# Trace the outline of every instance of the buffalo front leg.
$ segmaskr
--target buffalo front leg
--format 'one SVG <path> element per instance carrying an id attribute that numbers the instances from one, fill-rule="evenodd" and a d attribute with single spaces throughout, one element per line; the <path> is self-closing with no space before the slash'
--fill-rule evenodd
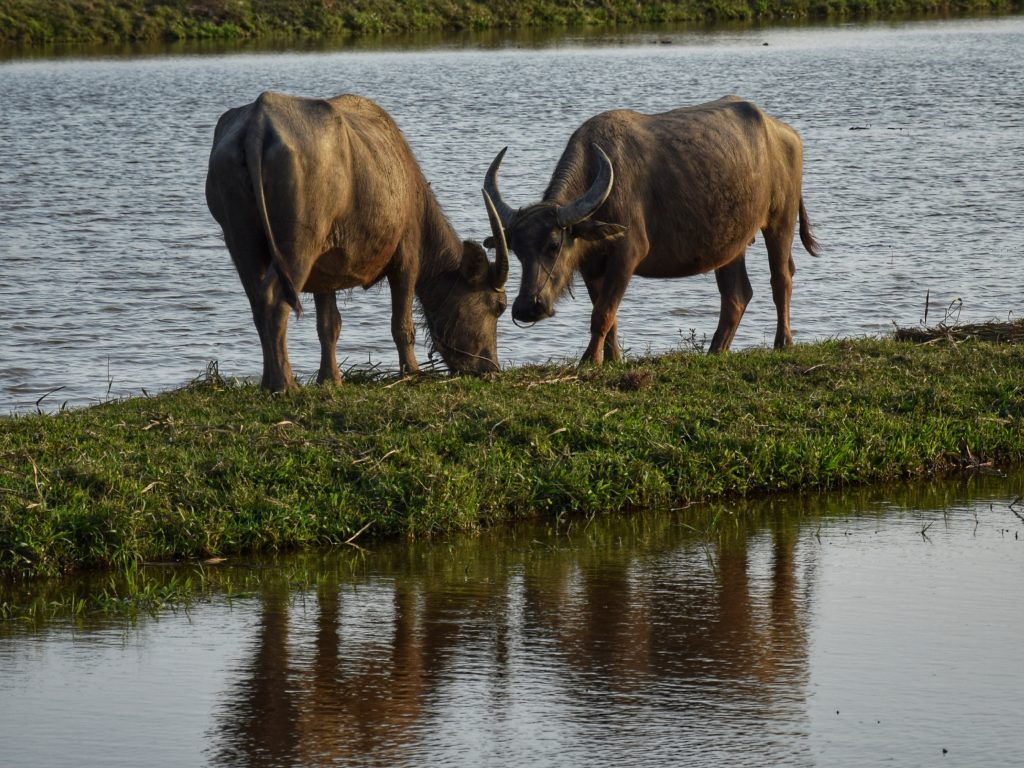
<path id="1" fill-rule="evenodd" d="M 336 349 L 341 330 L 341 317 L 337 305 L 335 292 L 314 293 L 316 312 L 317 331 L 321 349 L 321 357 L 317 380 L 317 384 L 339 384 L 343 381 L 337 366 Z"/>
<path id="2" fill-rule="evenodd" d="M 721 306 L 718 325 L 709 349 L 709 353 L 725 352 L 730 348 L 739 324 L 753 293 L 745 265 L 745 253 L 741 253 L 739 257 L 714 272 L 720 295 Z"/>
<path id="3" fill-rule="evenodd" d="M 621 358 L 621 349 L 618 342 L 617 333 L 617 315 L 612 324 L 608 330 L 604 340 L 603 351 L 604 358 L 613 361 L 619 361 Z M 588 277 L 584 274 L 584 282 L 587 288 L 592 304 L 596 307 L 603 285 L 603 278 L 599 276 Z"/>
<path id="4" fill-rule="evenodd" d="M 581 361 L 601 365 L 604 360 L 607 340 L 610 334 L 617 331 L 617 311 L 629 282 L 631 271 L 627 274 L 618 272 L 605 275 L 594 303 L 591 319 L 590 341 Z M 618 345 L 616 336 L 612 336 L 612 343 L 617 351 Z"/>
<path id="5" fill-rule="evenodd" d="M 796 270 L 791 251 L 792 246 L 794 221 L 790 221 L 787 226 L 776 232 L 764 231 L 764 237 L 769 259 L 771 288 L 777 314 L 777 329 L 774 342 L 776 350 L 792 345 L 792 337 L 790 325 L 790 310 L 793 276 Z"/>
<path id="6" fill-rule="evenodd" d="M 264 366 L 261 387 L 274 392 L 290 391 L 297 388 L 287 354 L 287 325 L 291 307 L 284 299 L 282 287 L 275 268 L 271 266 L 267 272 L 256 298 L 259 308 L 254 307 L 254 317 L 258 317 L 262 327 L 260 336 L 263 347 Z"/>
<path id="7" fill-rule="evenodd" d="M 416 277 L 409 275 L 395 275 L 389 274 L 388 279 L 391 291 L 392 305 L 391 332 L 398 352 L 400 371 L 403 375 L 417 373 L 418 369 L 414 348 L 415 338 L 415 328 L 413 320 L 414 285 Z"/>

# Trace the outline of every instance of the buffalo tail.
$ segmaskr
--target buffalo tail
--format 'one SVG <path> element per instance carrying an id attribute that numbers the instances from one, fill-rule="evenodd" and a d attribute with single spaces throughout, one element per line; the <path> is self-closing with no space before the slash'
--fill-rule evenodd
<path id="1" fill-rule="evenodd" d="M 256 121 L 246 136 L 246 155 L 248 159 L 252 186 L 260 218 L 269 247 L 273 264 L 282 288 L 284 300 L 293 308 L 297 316 L 301 316 L 302 309 L 300 300 L 286 260 L 278 247 L 274 237 L 267 208 L 263 182 L 263 153 L 266 127 L 265 118 L 261 115 Z"/>
<path id="2" fill-rule="evenodd" d="M 811 255 L 816 257 L 820 255 L 821 251 L 820 245 L 813 235 L 811 229 L 811 224 L 802 198 L 801 196 L 799 207 L 799 233 L 800 239 L 806 249 Z"/>

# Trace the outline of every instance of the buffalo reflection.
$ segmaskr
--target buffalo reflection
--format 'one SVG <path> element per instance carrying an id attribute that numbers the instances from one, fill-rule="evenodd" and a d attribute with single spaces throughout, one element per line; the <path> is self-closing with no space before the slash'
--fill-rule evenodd
<path id="1" fill-rule="evenodd" d="M 524 726 L 565 730 L 600 740 L 606 725 L 643 712 L 636 738 L 647 728 L 695 726 L 725 737 L 748 730 L 752 716 L 779 720 L 782 730 L 802 732 L 807 669 L 807 600 L 813 574 L 813 550 L 798 556 L 795 525 L 780 517 L 763 529 L 738 527 L 709 541 L 666 516 L 593 522 L 586 531 L 541 541 L 529 533 L 516 544 L 479 539 L 448 546 L 396 548 L 366 557 L 353 572 L 351 561 L 318 572 L 313 589 L 292 591 L 286 577 L 263 579 L 261 617 L 252 652 L 223 704 L 213 738 L 217 763 L 256 765 L 407 762 L 439 748 L 437 733 L 459 726 L 446 721 L 485 713 L 499 723 L 493 733 L 524 732 Z"/>

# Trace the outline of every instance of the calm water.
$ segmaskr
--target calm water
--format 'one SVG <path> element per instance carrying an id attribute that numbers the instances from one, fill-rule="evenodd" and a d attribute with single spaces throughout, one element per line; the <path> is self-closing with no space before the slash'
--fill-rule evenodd
<path id="1" fill-rule="evenodd" d="M 522 766 L 642 765 L 647 766 L 1019 766 L 1024 762 L 1020 710 L 1024 678 L 1019 649 L 1024 630 L 1024 525 L 1018 515 L 1024 476 L 992 478 L 817 498 L 790 498 L 714 510 L 575 522 L 569 529 L 526 527 L 443 544 L 373 547 L 373 551 L 257 564 L 235 563 L 209 569 L 210 592 L 191 609 L 128 621 L 58 620 L 0 624 L 0 761 L 18 767 L 238 765 Z M 700 533 L 715 512 L 725 518 L 722 534 Z M 57 599 L 59 592 L 43 589 L 37 603 Z"/>
<path id="2" fill-rule="evenodd" d="M 923 321 L 926 295 L 930 296 L 929 324 L 943 319 L 952 304 L 963 322 L 1019 317 L 1024 308 L 1024 115 L 1020 108 L 1024 70 L 1024 17 L 997 20 L 632 36 L 535 48 L 468 49 L 397 53 L 293 53 L 8 62 L 0 70 L 0 413 L 29 408 L 50 389 L 44 408 L 179 386 L 218 360 L 222 374 L 250 378 L 262 370 L 258 341 L 240 285 L 204 200 L 203 185 L 214 123 L 226 108 L 250 101 L 265 88 L 318 96 L 355 91 L 380 101 L 401 125 L 459 233 L 480 239 L 489 233 L 478 191 L 488 164 L 500 147 L 511 146 L 502 170 L 505 199 L 520 205 L 538 198 L 571 131 L 590 115 L 617 106 L 655 112 L 738 92 L 799 129 L 806 142 L 805 199 L 825 254 L 818 260 L 798 251 L 792 320 L 798 341 L 879 333 Z M 719 303 L 713 276 L 677 281 L 633 281 L 621 314 L 621 336 L 633 354 L 672 349 L 691 333 L 710 338 Z M 510 364 L 577 356 L 585 345 L 589 302 L 581 289 L 561 304 L 558 317 L 525 331 L 505 317 L 499 327 L 500 357 Z M 389 330 L 387 292 L 353 292 L 343 299 L 342 365 L 398 364 Z M 761 244 L 747 258 L 756 295 L 736 339 L 739 347 L 771 343 L 775 320 Z M 312 376 L 319 362 L 312 315 L 290 327 L 291 356 L 298 375 Z M 511 285 L 518 287 L 518 263 L 513 263 Z"/>

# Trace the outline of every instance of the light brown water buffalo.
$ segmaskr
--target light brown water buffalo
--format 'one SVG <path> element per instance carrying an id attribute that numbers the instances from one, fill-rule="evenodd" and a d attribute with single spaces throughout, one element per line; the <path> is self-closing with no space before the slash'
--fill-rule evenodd
<path id="1" fill-rule="evenodd" d="M 506 305 L 504 286 L 508 272 L 507 251 L 500 252 L 496 263 L 490 263 L 481 244 L 461 241 L 444 215 L 399 128 L 384 110 L 365 98 L 346 94 L 322 101 L 267 92 L 250 104 L 224 112 L 216 127 L 206 186 L 207 205 L 223 230 L 227 246 L 248 297 L 263 350 L 262 386 L 276 392 L 296 387 L 285 347 L 289 309 L 301 312 L 299 291 L 314 293 L 321 352 L 318 382 L 340 382 L 335 349 L 342 325 L 334 292 L 388 279 L 392 300 L 391 328 L 403 372 L 415 372 L 413 298 L 418 298 L 434 348 L 454 372 L 479 373 L 497 369 L 496 324 Z"/>
<path id="2" fill-rule="evenodd" d="M 619 359 L 616 313 L 632 275 L 657 278 L 683 277 L 714 270 L 721 297 L 720 319 L 709 351 L 728 350 L 752 293 L 745 266 L 745 251 L 759 229 L 763 233 L 769 258 L 772 291 L 778 314 L 775 347 L 792 344 L 788 313 L 795 266 L 790 251 L 798 217 L 801 242 L 815 256 L 818 251 L 801 197 L 802 143 L 796 131 L 744 100 L 728 97 L 713 102 L 654 115 L 623 110 L 606 112 L 586 121 L 572 136 L 555 169 L 542 201 L 517 210 L 502 201 L 496 176 L 507 147 L 498 154 L 487 172 L 484 187 L 494 202 L 508 245 L 522 262 L 523 274 L 519 293 L 513 304 L 513 319 L 530 323 L 552 315 L 556 299 L 567 289 L 575 271 L 581 273 L 593 304 L 590 341 L 582 359 L 600 364 L 605 356 Z M 485 243 L 502 240 L 499 233 Z"/>

